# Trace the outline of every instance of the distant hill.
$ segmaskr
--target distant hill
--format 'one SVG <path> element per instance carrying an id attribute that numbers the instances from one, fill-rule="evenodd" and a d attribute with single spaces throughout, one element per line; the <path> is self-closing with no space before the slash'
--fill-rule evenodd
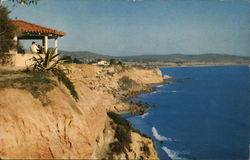
<path id="1" fill-rule="evenodd" d="M 115 57 L 113 56 L 111 56 L 99 54 L 93 52 L 87 51 L 62 51 L 60 52 L 64 55 L 71 56 L 73 58 L 77 58 L 82 59 L 86 58 L 87 59 L 111 59 Z"/>
<path id="2" fill-rule="evenodd" d="M 207 54 L 193 55 L 175 54 L 171 54 L 169 55 L 147 55 L 137 56 L 125 57 L 121 57 L 121 60 L 125 61 L 136 62 L 250 62 L 250 57 L 239 56 L 223 54 Z"/>
<path id="3" fill-rule="evenodd" d="M 240 56 L 224 54 L 216 54 L 212 53 L 196 55 L 175 54 L 161 55 L 149 55 L 129 56 L 111 56 L 99 54 L 87 51 L 74 52 L 66 51 L 62 51 L 63 55 L 68 55 L 73 57 L 74 58 L 78 58 L 83 60 L 86 59 L 90 59 L 88 60 L 95 59 L 105 59 L 107 60 L 115 58 L 124 62 L 145 62 L 143 63 L 152 62 L 174 62 L 176 63 L 181 62 L 179 63 L 186 62 L 229 62 L 246 63 L 250 63 L 250 57 L 248 56 Z"/>

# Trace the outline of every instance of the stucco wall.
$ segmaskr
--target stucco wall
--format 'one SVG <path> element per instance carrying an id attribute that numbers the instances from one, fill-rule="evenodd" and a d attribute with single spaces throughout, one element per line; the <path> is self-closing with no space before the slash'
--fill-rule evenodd
<path id="1" fill-rule="evenodd" d="M 15 66 L 20 67 L 24 67 L 27 65 L 25 64 L 30 65 L 32 64 L 32 57 L 38 57 L 38 55 L 34 54 L 16 54 L 13 56 L 13 60 L 15 61 Z"/>
<path id="2" fill-rule="evenodd" d="M 36 54 L 31 54 L 25 53 L 27 54 L 6 54 L 5 59 L 6 59 L 5 61 L 1 61 L 1 65 L 6 66 L 24 67 L 26 67 L 27 64 L 28 66 L 32 64 L 32 57 L 38 57 L 36 58 L 40 57 Z M 43 56 L 45 55 L 40 55 Z"/>

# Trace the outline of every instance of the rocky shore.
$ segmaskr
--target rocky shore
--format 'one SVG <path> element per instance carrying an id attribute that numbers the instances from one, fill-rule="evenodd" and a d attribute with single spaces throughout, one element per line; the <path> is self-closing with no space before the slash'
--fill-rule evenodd
<path id="1" fill-rule="evenodd" d="M 146 68 L 126 67 L 118 66 L 104 67 L 88 65 L 75 65 L 71 64 L 66 66 L 68 72 L 68 76 L 75 86 L 79 99 L 77 103 L 64 86 L 58 82 L 51 88 L 38 86 L 33 82 L 30 90 L 19 87 L 1 87 L 0 96 L 0 158 L 51 158 L 104 159 L 158 159 L 158 155 L 153 141 L 137 132 L 128 124 L 115 115 L 111 116 L 107 114 L 131 110 L 131 105 L 127 100 L 138 93 L 152 91 L 151 84 L 162 83 L 162 76 L 159 68 Z M 46 99 L 48 102 L 44 106 L 42 94 L 35 95 L 31 90 L 37 87 L 46 89 L 41 92 L 46 94 Z M 121 137 L 125 132 L 128 137 Z M 128 138 L 128 142 L 122 140 Z M 9 78 L 14 76 L 5 76 Z"/>

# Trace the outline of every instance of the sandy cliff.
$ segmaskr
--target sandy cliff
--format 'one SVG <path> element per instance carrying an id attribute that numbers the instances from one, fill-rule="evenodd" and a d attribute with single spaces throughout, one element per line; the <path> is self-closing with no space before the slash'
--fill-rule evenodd
<path id="1" fill-rule="evenodd" d="M 131 106 L 122 99 L 140 91 L 146 91 L 150 90 L 149 84 L 162 82 L 162 76 L 159 69 L 144 69 L 134 68 L 110 67 L 106 68 L 88 65 L 68 65 L 69 73 L 68 75 L 73 82 L 79 95 L 79 102 L 75 101 L 64 86 L 59 84 L 46 94 L 50 101 L 48 105 L 44 106 L 39 99 L 35 98 L 31 93 L 26 90 L 11 88 L 0 89 L 0 158 L 83 158 L 87 159 L 94 158 L 110 158 L 110 143 L 115 141 L 114 133 L 115 129 L 110 125 L 114 123 L 107 115 L 107 111 L 116 111 L 127 110 Z M 112 158 L 129 159 L 141 158 L 159 159 L 151 139 L 142 136 L 137 133 L 131 132 L 132 143 L 130 145 L 131 150 L 112 156 Z"/>

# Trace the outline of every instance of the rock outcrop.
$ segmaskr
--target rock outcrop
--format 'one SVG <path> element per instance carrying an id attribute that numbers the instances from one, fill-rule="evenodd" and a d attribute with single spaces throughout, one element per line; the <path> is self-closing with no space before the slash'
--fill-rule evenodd
<path id="1" fill-rule="evenodd" d="M 110 126 L 111 120 L 107 115 L 107 111 L 117 111 L 128 110 L 131 106 L 122 99 L 131 96 L 132 94 L 150 90 L 150 85 L 154 83 L 158 83 L 162 82 L 162 76 L 159 69 L 124 68 L 119 66 L 106 68 L 102 67 L 87 65 L 68 65 L 68 75 L 75 86 L 79 96 L 79 101 L 77 102 L 73 99 L 69 92 L 64 86 L 59 84 L 46 94 L 51 103 L 45 106 L 28 91 L 14 88 L 5 88 L 0 90 L 0 158 L 65 158 L 89 159 L 96 158 L 107 158 L 110 150 L 110 145 L 114 140 L 114 136 L 115 130 Z M 122 159 L 126 158 L 133 159 L 143 158 L 158 159 L 158 155 L 154 147 L 153 141 L 134 132 L 131 133 L 132 141 L 130 145 L 132 150 L 126 154 L 122 153 L 113 157 Z"/>

